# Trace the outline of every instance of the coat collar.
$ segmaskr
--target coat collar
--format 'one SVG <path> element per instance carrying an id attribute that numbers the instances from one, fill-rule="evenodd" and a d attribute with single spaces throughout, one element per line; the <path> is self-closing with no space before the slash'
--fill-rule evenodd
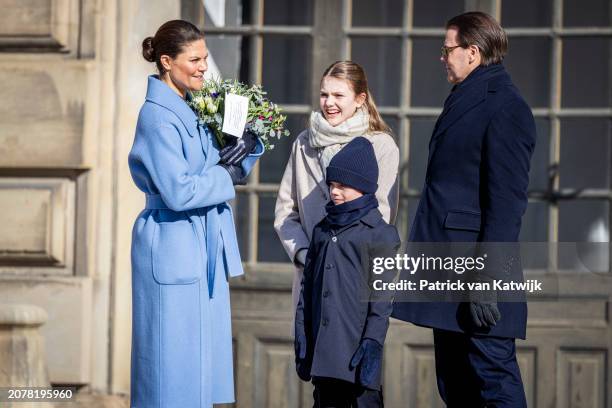
<path id="1" fill-rule="evenodd" d="M 461 83 L 453 88 L 454 95 L 449 96 L 452 100 L 447 108 L 446 106 L 433 136 L 441 134 L 464 115 L 469 110 L 486 100 L 488 92 L 493 92 L 501 85 L 510 82 L 510 78 L 502 64 L 496 64 L 485 67 L 480 67 L 475 70 Z"/>
<path id="2" fill-rule="evenodd" d="M 192 111 L 187 102 L 161 81 L 157 75 L 152 75 L 148 77 L 148 84 L 146 100 L 166 108 L 174 113 L 181 120 L 191 137 L 199 136 L 198 127 L 199 121 L 197 115 Z M 191 96 L 188 92 L 188 101 Z"/>
<path id="3" fill-rule="evenodd" d="M 351 223 L 337 229 L 332 229 L 335 235 L 341 234 L 343 232 L 361 223 L 371 228 L 375 227 L 383 220 L 382 215 L 378 208 L 372 208 L 366 215 L 359 219 Z"/>

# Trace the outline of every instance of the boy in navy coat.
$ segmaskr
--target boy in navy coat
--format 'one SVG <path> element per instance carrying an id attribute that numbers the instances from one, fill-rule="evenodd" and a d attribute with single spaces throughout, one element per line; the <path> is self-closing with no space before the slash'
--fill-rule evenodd
<path id="1" fill-rule="evenodd" d="M 327 216 L 315 226 L 305 265 L 301 291 L 295 319 L 295 340 L 296 366 L 299 377 L 305 381 L 313 380 L 315 407 L 383 407 L 380 379 L 384 342 L 392 309 L 392 299 L 388 294 L 372 292 L 367 298 L 364 292 L 364 266 L 370 266 L 373 256 L 394 256 L 401 243 L 397 230 L 383 220 L 374 194 L 377 189 L 378 167 L 371 143 L 366 138 L 356 137 L 334 156 L 326 170 L 326 180 L 330 187 L 331 202 L 326 205 Z M 377 279 L 392 280 L 395 275 L 393 271 L 387 271 Z"/>

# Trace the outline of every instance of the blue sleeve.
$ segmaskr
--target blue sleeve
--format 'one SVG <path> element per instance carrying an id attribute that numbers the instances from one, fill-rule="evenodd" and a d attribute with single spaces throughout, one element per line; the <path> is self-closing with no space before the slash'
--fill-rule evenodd
<path id="1" fill-rule="evenodd" d="M 259 158 L 264 153 L 265 149 L 263 142 L 257 137 L 257 143 L 255 151 L 244 158 L 241 164 L 244 171 L 246 175 L 250 174 L 252 169 Z"/>
<path id="2" fill-rule="evenodd" d="M 208 168 L 201 174 L 190 174 L 188 164 L 183 154 L 182 142 L 178 131 L 171 125 L 162 123 L 151 129 L 147 129 L 147 137 L 136 141 L 135 148 L 132 152 L 145 168 L 166 205 L 174 211 L 181 211 L 219 204 L 234 198 L 235 192 L 229 172 L 217 165 Z"/>

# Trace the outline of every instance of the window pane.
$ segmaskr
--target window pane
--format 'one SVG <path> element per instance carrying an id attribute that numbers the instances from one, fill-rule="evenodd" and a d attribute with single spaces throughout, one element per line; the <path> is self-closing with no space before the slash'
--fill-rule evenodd
<path id="1" fill-rule="evenodd" d="M 310 92 L 311 40 L 305 37 L 266 35 L 263 40 L 263 86 L 271 100 L 277 103 L 302 104 L 310 102 Z"/>
<path id="2" fill-rule="evenodd" d="M 288 1 L 286 0 L 264 0 L 264 25 L 304 25 L 308 26 L 312 25 L 313 17 L 313 0 Z"/>
<path id="3" fill-rule="evenodd" d="M 520 237 L 521 242 L 548 242 L 548 227 L 549 223 L 548 204 L 543 202 L 529 202 L 527 208 L 527 209 L 522 219 L 522 223 Z"/>
<path id="4" fill-rule="evenodd" d="M 274 211 L 276 199 L 276 195 L 272 196 L 268 195 L 260 195 L 259 197 L 258 240 L 258 262 L 289 262 L 290 260 L 281 244 L 273 225 L 274 221 Z"/>
<path id="5" fill-rule="evenodd" d="M 265 153 L 259 161 L 260 165 L 260 182 L 265 183 L 280 183 L 286 166 L 289 159 L 293 143 L 301 132 L 307 127 L 308 115 L 289 114 L 287 117 L 286 126 L 292 134 L 288 137 L 283 137 L 274 143 L 274 149 Z"/>
<path id="6" fill-rule="evenodd" d="M 399 88 L 401 64 L 398 63 L 401 55 L 401 40 L 397 38 L 384 38 L 356 37 L 351 39 L 351 50 L 352 60 L 362 65 L 366 72 L 370 89 L 372 91 L 376 104 L 380 106 L 395 106 L 399 105 L 400 86 Z"/>
<path id="7" fill-rule="evenodd" d="M 563 18 L 563 24 L 566 26 L 600 26 L 602 27 L 610 25 L 610 9 L 611 5 L 610 0 L 563 0 L 564 5 Z"/>
<path id="8" fill-rule="evenodd" d="M 548 204 L 541 202 L 530 202 L 522 219 L 522 224 L 519 241 L 523 242 L 521 254 L 521 263 L 525 269 L 547 269 L 548 265 L 548 252 L 546 246 L 542 244 L 529 244 L 536 242 L 548 242 L 548 229 L 549 221 Z"/>
<path id="9" fill-rule="evenodd" d="M 440 59 L 440 48 L 443 44 L 443 38 L 435 39 L 420 39 L 416 38 L 413 42 L 412 64 L 413 68 L 411 82 L 411 106 L 417 106 L 430 107 L 443 106 L 444 101 L 449 93 L 451 88 L 446 79 L 446 73 Z"/>
<path id="10" fill-rule="evenodd" d="M 398 117 L 397 116 L 387 115 L 382 115 L 383 119 L 387 125 L 391 128 L 392 131 L 391 135 L 394 139 L 397 145 L 399 146 L 399 141 L 398 137 L 400 129 L 399 130 L 400 125 L 400 121 Z"/>
<path id="11" fill-rule="evenodd" d="M 414 10 L 413 25 L 416 27 L 430 27 L 443 28 L 449 19 L 464 12 L 464 0 L 414 0 Z"/>
<path id="12" fill-rule="evenodd" d="M 405 0 L 353 0 L 352 21 L 352 26 L 387 27 L 393 26 L 397 27 L 402 25 L 402 20 Z"/>
<path id="13" fill-rule="evenodd" d="M 429 149 L 428 147 L 432 134 L 436 119 L 434 118 L 410 118 L 410 129 L 409 164 L 408 168 L 409 174 L 408 183 L 410 188 L 415 189 L 420 191 L 424 183 Z"/>
<path id="14" fill-rule="evenodd" d="M 608 189 L 610 185 L 610 168 L 612 157 L 611 151 L 612 121 L 604 119 L 574 118 L 562 119 L 561 125 L 560 160 L 560 187 L 565 188 L 574 188 L 578 189 L 591 188 L 601 188 Z"/>
<path id="15" fill-rule="evenodd" d="M 530 0 L 511 0 L 513 1 L 504 0 L 502 4 L 501 24 L 505 27 L 543 27 L 552 25 L 552 0 L 540 0 L 536 1 Z"/>
<path id="16" fill-rule="evenodd" d="M 548 119 L 540 118 L 535 119 L 537 136 L 535 149 L 531 161 L 529 178 L 530 176 L 529 190 L 532 191 L 534 190 L 543 191 L 547 189 L 548 183 L 549 155 L 550 149 L 550 124 Z"/>
<path id="17" fill-rule="evenodd" d="M 223 79 L 238 79 L 244 82 L 248 82 L 248 67 L 245 66 L 241 76 L 241 65 L 242 61 L 246 62 L 246 58 L 242 57 L 248 55 L 248 45 L 249 41 L 248 37 L 243 37 L 235 35 L 206 35 L 206 44 L 209 51 L 208 66 L 208 73 L 214 76 L 220 75 Z"/>
<path id="18" fill-rule="evenodd" d="M 562 75 L 563 80 L 562 93 L 562 103 L 564 107 L 609 107 L 610 103 L 612 84 L 610 80 L 610 50 L 612 46 L 612 40 L 604 38 L 566 38 L 563 43 L 563 52 Z"/>
<path id="19" fill-rule="evenodd" d="M 549 105 L 550 62 L 551 42 L 548 38 L 515 38 L 509 39 L 509 50 L 504 62 L 515 84 L 519 89 L 529 105 L 532 107 L 545 107 Z"/>
<path id="20" fill-rule="evenodd" d="M 609 213 L 609 202 L 601 200 L 579 200 L 561 202 L 559 208 L 559 241 L 576 243 L 593 242 L 609 242 L 609 228 L 610 224 Z M 596 272 L 608 270 L 608 250 L 602 245 L 583 245 L 577 244 L 576 252 L 570 251 L 570 247 L 559 251 L 559 268 Z"/>
<path id="21" fill-rule="evenodd" d="M 211 1 L 201 2 L 198 6 L 197 2 L 193 1 L 192 9 L 196 7 L 200 8 L 204 2 L 203 12 L 204 10 L 204 27 L 235 27 L 243 24 L 250 24 L 251 12 L 249 4 L 252 1 L 232 0 L 226 0 L 222 2 L 215 2 Z"/>

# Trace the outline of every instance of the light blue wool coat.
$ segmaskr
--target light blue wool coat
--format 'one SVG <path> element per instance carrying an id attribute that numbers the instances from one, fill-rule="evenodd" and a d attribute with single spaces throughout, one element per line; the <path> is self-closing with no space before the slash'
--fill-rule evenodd
<path id="1" fill-rule="evenodd" d="M 236 195 L 229 173 L 218 164 L 219 152 L 217 141 L 211 131 L 199 122 L 197 117 L 184 100 L 154 75 L 148 78 L 147 98 L 140 111 L 134 143 L 129 156 L 129 166 L 134 182 L 146 195 L 146 207 L 139 215 L 133 227 L 132 242 L 132 292 L 133 318 L 131 384 L 131 408 L 209 408 L 214 403 L 234 402 L 231 319 L 228 277 L 243 275 L 231 207 L 226 203 Z M 265 149 L 259 141 L 256 151 L 244 160 L 242 166 L 248 173 Z"/>

